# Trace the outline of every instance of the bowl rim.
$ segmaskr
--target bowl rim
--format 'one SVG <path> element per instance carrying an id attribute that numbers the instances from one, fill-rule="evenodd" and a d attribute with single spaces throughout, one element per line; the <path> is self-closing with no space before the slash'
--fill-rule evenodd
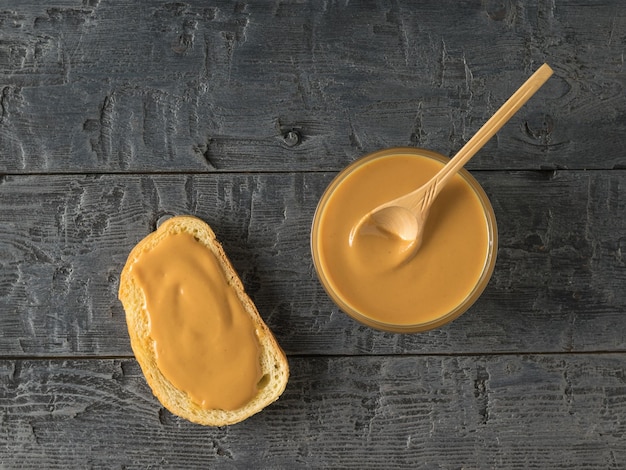
<path id="1" fill-rule="evenodd" d="M 319 282 L 333 302 L 346 314 L 360 323 L 378 330 L 396 333 L 418 333 L 438 328 L 451 322 L 469 310 L 482 294 L 491 279 L 496 263 L 498 247 L 498 234 L 496 217 L 489 198 L 482 187 L 469 171 L 463 167 L 458 173 L 469 185 L 475 193 L 482 205 L 487 224 L 488 234 L 488 245 L 483 270 L 474 287 L 461 303 L 449 312 L 433 320 L 412 324 L 397 324 L 376 320 L 358 311 L 343 300 L 330 285 L 323 271 L 319 257 L 318 242 L 318 229 L 321 215 L 330 197 L 334 191 L 353 171 L 372 160 L 399 155 L 411 155 L 432 158 L 445 164 L 450 158 L 431 150 L 415 147 L 392 147 L 375 151 L 358 158 L 338 173 L 329 184 L 322 194 L 316 208 L 311 225 L 310 246 L 314 268 Z"/>

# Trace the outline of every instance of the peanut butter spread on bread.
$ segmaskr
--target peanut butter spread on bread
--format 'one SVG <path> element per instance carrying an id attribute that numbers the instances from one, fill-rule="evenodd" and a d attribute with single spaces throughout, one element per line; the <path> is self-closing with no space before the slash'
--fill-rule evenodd
<path id="1" fill-rule="evenodd" d="M 188 394 L 192 401 L 204 409 L 236 410 L 254 398 L 263 375 L 260 357 L 260 348 L 254 323 L 237 296 L 237 291 L 229 282 L 215 255 L 188 233 L 179 233 L 166 238 L 150 250 L 144 251 L 131 268 L 145 297 L 145 306 L 149 320 L 149 334 L 154 342 L 158 367 L 166 378 L 175 386 Z"/>

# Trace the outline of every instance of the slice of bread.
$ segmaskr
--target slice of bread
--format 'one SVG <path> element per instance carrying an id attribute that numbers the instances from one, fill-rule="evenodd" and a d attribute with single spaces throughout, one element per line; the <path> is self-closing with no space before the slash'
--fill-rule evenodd
<path id="1" fill-rule="evenodd" d="M 279 398 L 286 386 L 289 374 L 288 362 L 284 353 L 276 341 L 272 333 L 262 319 L 253 303 L 245 292 L 243 286 L 211 228 L 206 223 L 195 217 L 189 216 L 175 216 L 163 222 L 156 231 L 150 234 L 136 245 L 130 254 L 121 274 L 119 290 L 119 298 L 124 307 L 132 349 L 150 387 L 163 406 L 174 414 L 199 424 L 213 426 L 222 426 L 237 423 L 253 415 Z M 216 409 L 204 409 L 190 399 L 188 395 L 171 384 L 159 369 L 156 359 L 154 342 L 150 335 L 150 327 L 144 294 L 132 272 L 132 267 L 141 254 L 153 248 L 168 236 L 185 232 L 191 234 L 216 256 L 229 282 L 234 288 L 238 298 L 253 322 L 260 347 L 260 359 L 263 378 L 258 385 L 258 392 L 255 397 L 241 408 L 231 411 Z"/>

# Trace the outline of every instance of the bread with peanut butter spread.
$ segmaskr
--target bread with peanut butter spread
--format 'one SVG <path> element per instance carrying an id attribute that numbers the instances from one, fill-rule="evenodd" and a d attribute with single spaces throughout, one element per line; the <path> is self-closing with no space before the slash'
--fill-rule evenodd
<path id="1" fill-rule="evenodd" d="M 211 426 L 222 426 L 237 423 L 255 414 L 279 398 L 286 386 L 289 375 L 288 363 L 285 355 L 249 297 L 213 231 L 205 222 L 193 216 L 177 216 L 167 220 L 133 248 L 121 273 L 119 292 L 119 298 L 124 307 L 132 349 L 150 387 L 162 405 L 172 413 L 195 423 Z M 198 276 L 194 274 L 185 282 L 184 273 L 197 273 L 195 258 L 201 258 L 197 253 L 210 258 L 214 271 L 207 278 L 218 276 L 223 284 L 209 286 L 197 300 L 175 301 L 170 305 L 181 305 L 181 312 L 164 312 L 162 317 L 155 317 L 155 312 L 165 299 L 176 299 L 183 291 L 179 284 L 196 282 Z M 238 393 L 239 381 L 252 386 L 251 391 L 232 406 L 221 406 L 210 400 L 199 400 L 190 390 L 204 379 L 221 394 L 230 387 Z M 184 263 L 183 249 L 158 258 L 158 269 L 144 261 L 161 249 L 175 251 L 169 243 L 173 240 L 191 240 L 191 245 L 195 245 L 194 240 L 200 244 L 188 258 L 191 262 L 189 269 Z M 196 347 L 200 350 L 191 352 L 192 356 L 175 356 L 182 350 L 189 349 L 188 344 L 171 347 L 175 362 L 166 367 L 163 350 L 168 347 L 166 342 L 184 333 L 185 340 L 201 335 Z M 190 369 L 191 387 L 185 391 L 176 377 L 177 369 L 184 369 L 195 356 L 207 363 L 199 366 L 204 373 L 199 374 Z M 172 271 L 183 273 L 183 280 L 162 288 L 154 288 L 154 299 L 143 279 L 167 279 L 170 266 Z M 207 317 L 185 325 L 182 318 L 192 310 L 200 312 Z M 250 373 L 240 358 L 243 349 L 253 351 L 253 356 L 247 355 L 247 363 L 254 362 L 254 374 Z M 214 325 L 213 331 L 191 331 L 190 325 L 206 325 Z M 233 330 L 233 322 L 242 323 L 247 333 L 240 334 Z M 217 343 L 216 349 L 204 348 L 206 341 L 201 338 L 209 338 Z M 162 291 L 171 291 L 170 297 L 157 297 Z M 238 334 L 236 344 L 227 344 L 232 336 Z M 229 348 L 233 357 L 219 356 Z M 164 323 L 159 334 L 155 319 Z M 178 323 L 186 332 L 176 332 Z M 218 363 L 227 362 L 220 372 Z M 226 383 L 232 379 L 234 384 Z"/>

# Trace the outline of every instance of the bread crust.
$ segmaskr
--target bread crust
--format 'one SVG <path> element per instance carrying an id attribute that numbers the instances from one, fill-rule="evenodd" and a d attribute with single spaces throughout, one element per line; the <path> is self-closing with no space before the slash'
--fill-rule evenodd
<path id="1" fill-rule="evenodd" d="M 194 216 L 176 216 L 165 221 L 153 232 L 140 241 L 131 251 L 120 276 L 119 299 L 125 308 L 127 325 L 132 349 L 148 383 L 154 394 L 164 407 L 174 414 L 193 422 L 209 426 L 223 426 L 237 423 L 255 414 L 279 398 L 286 386 L 290 374 L 286 356 L 245 291 L 242 283 L 209 225 Z M 239 409 L 231 411 L 215 409 L 204 409 L 190 399 L 188 395 L 171 384 L 159 369 L 156 360 L 154 342 L 150 336 L 149 319 L 146 310 L 144 295 L 132 273 L 132 266 L 143 253 L 153 248 L 166 237 L 183 232 L 191 234 L 215 255 L 229 283 L 236 291 L 238 298 L 254 324 L 260 348 L 260 356 L 263 378 L 259 385 L 259 391 L 253 399 Z"/>

